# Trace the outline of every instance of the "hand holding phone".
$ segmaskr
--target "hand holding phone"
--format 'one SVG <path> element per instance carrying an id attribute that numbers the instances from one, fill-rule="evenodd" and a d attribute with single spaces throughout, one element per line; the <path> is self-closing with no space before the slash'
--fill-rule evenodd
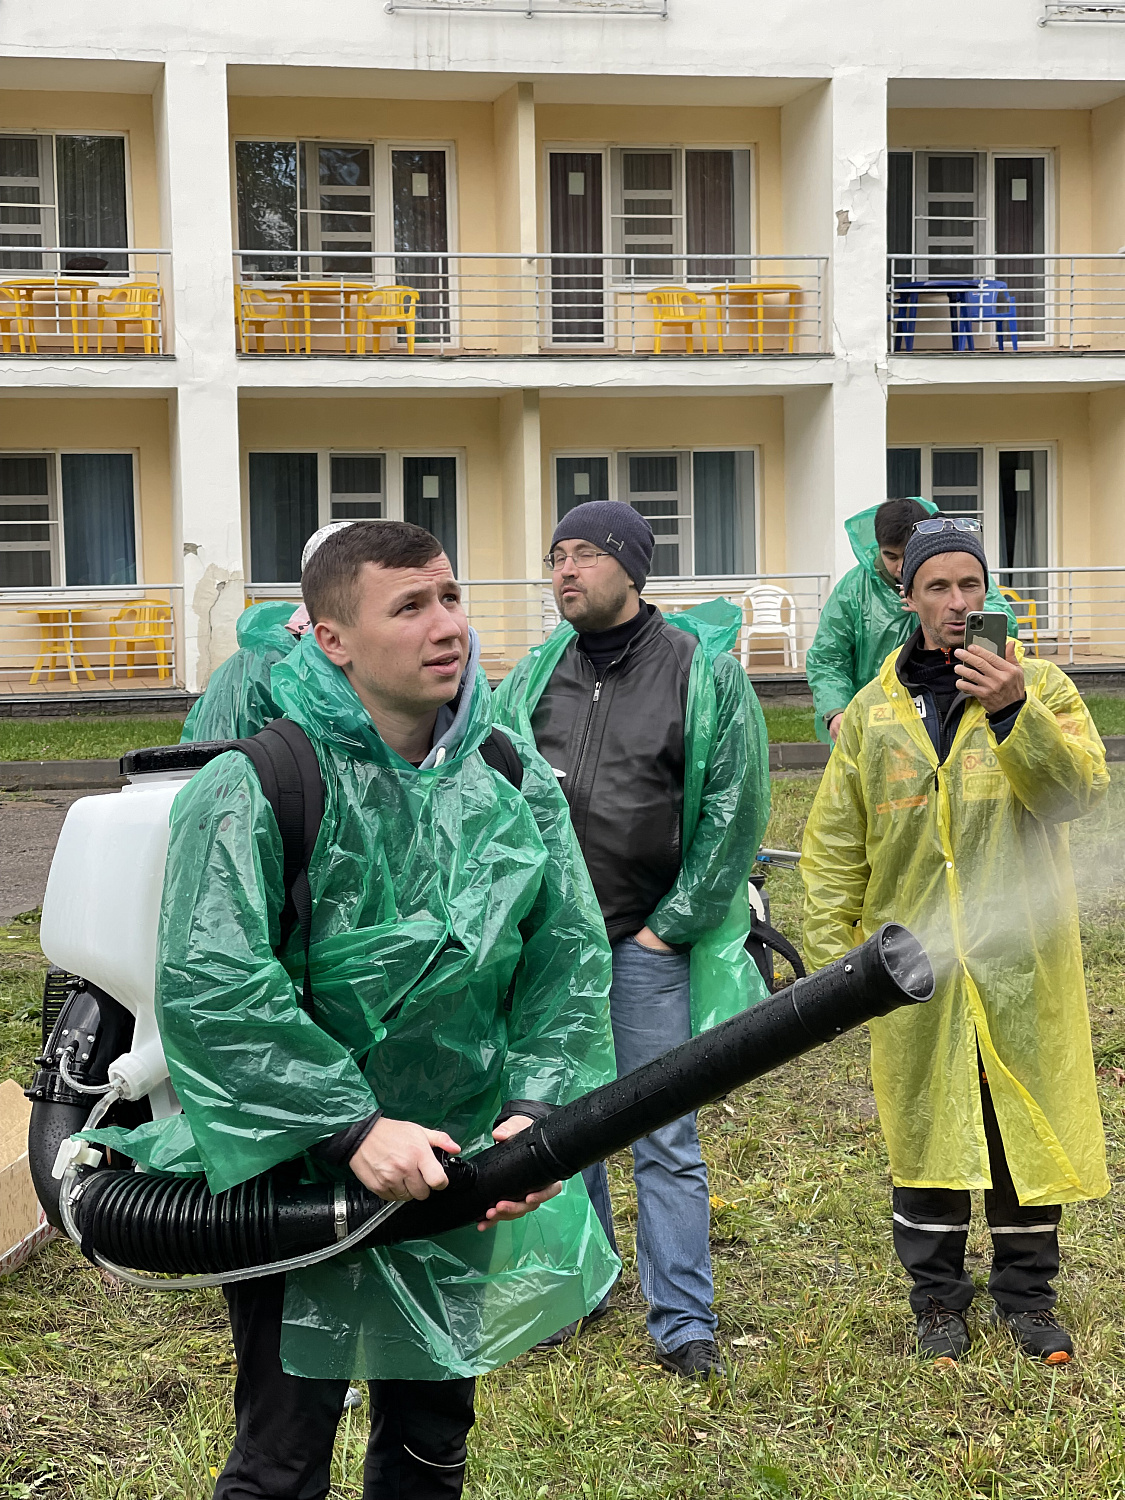
<path id="1" fill-rule="evenodd" d="M 1009 643 L 1007 635 L 1007 615 L 997 612 L 970 612 L 966 618 L 966 646 L 955 651 L 958 686 L 967 695 L 978 699 L 988 713 L 995 713 L 1022 701 L 1026 695 L 1023 667 L 1015 660 L 1014 643 Z"/>

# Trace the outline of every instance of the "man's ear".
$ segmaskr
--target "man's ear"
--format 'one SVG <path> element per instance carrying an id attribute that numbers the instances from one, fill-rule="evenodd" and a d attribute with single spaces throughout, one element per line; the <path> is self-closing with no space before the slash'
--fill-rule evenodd
<path id="1" fill-rule="evenodd" d="M 916 607 L 910 595 L 905 595 L 903 601 L 903 609 L 907 612 L 917 613 Z"/>
<path id="2" fill-rule="evenodd" d="M 351 653 L 344 645 L 337 625 L 331 620 L 323 620 L 316 623 L 313 628 L 313 633 L 318 645 L 331 662 L 341 668 L 351 665 Z"/>

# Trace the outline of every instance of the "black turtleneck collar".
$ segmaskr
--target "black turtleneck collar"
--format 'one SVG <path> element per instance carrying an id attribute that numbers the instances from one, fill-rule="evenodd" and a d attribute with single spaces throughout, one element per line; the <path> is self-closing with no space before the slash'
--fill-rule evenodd
<path id="1" fill-rule="evenodd" d="M 642 599 L 636 614 L 623 623 L 598 632 L 579 632 L 578 645 L 590 660 L 596 671 L 600 672 L 623 654 L 633 639 L 647 623 L 655 612 L 655 607 Z"/>

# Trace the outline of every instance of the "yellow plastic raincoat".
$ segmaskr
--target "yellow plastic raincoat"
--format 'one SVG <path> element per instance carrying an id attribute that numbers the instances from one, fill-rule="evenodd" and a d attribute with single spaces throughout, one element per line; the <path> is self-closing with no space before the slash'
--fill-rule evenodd
<path id="1" fill-rule="evenodd" d="M 991 1185 L 978 1082 L 977 1048 L 984 1065 L 1020 1204 L 1045 1205 L 1101 1196 L 1109 1190 L 1095 1082 L 1067 824 L 1096 806 L 1108 784 L 1103 745 L 1078 692 L 1058 667 L 1042 660 L 1023 659 L 1027 699 L 1007 737 L 998 744 L 979 703 L 968 703 L 947 759 L 941 766 L 909 693 L 896 676 L 897 649 L 849 707 L 806 828 L 801 864 L 805 888 L 805 949 L 814 968 L 836 960 L 890 919 L 907 924 L 928 948 L 938 981 L 934 1000 L 870 1022 L 873 1083 L 896 1185 L 974 1190 Z"/>

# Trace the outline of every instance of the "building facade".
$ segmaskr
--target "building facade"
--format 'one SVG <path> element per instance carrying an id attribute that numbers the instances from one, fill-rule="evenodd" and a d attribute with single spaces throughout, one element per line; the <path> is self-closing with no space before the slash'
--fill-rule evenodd
<path id="1" fill-rule="evenodd" d="M 540 561 L 557 516 L 589 496 L 630 500 L 658 531 L 654 598 L 760 595 L 747 608 L 746 662 L 797 668 L 830 583 L 852 563 L 842 521 L 889 494 L 923 494 L 982 521 L 989 552 L 1040 649 L 1097 661 L 1125 657 L 1125 14 L 1031 0 L 755 7 L 742 0 L 394 0 L 161 5 L 125 0 L 109 15 L 51 1 L 5 0 L 0 9 L 0 675 L 5 691 L 115 683 L 198 687 L 234 647 L 234 623 L 248 599 L 295 596 L 301 544 L 330 517 L 407 517 L 443 536 L 497 672 L 553 623 Z"/>

